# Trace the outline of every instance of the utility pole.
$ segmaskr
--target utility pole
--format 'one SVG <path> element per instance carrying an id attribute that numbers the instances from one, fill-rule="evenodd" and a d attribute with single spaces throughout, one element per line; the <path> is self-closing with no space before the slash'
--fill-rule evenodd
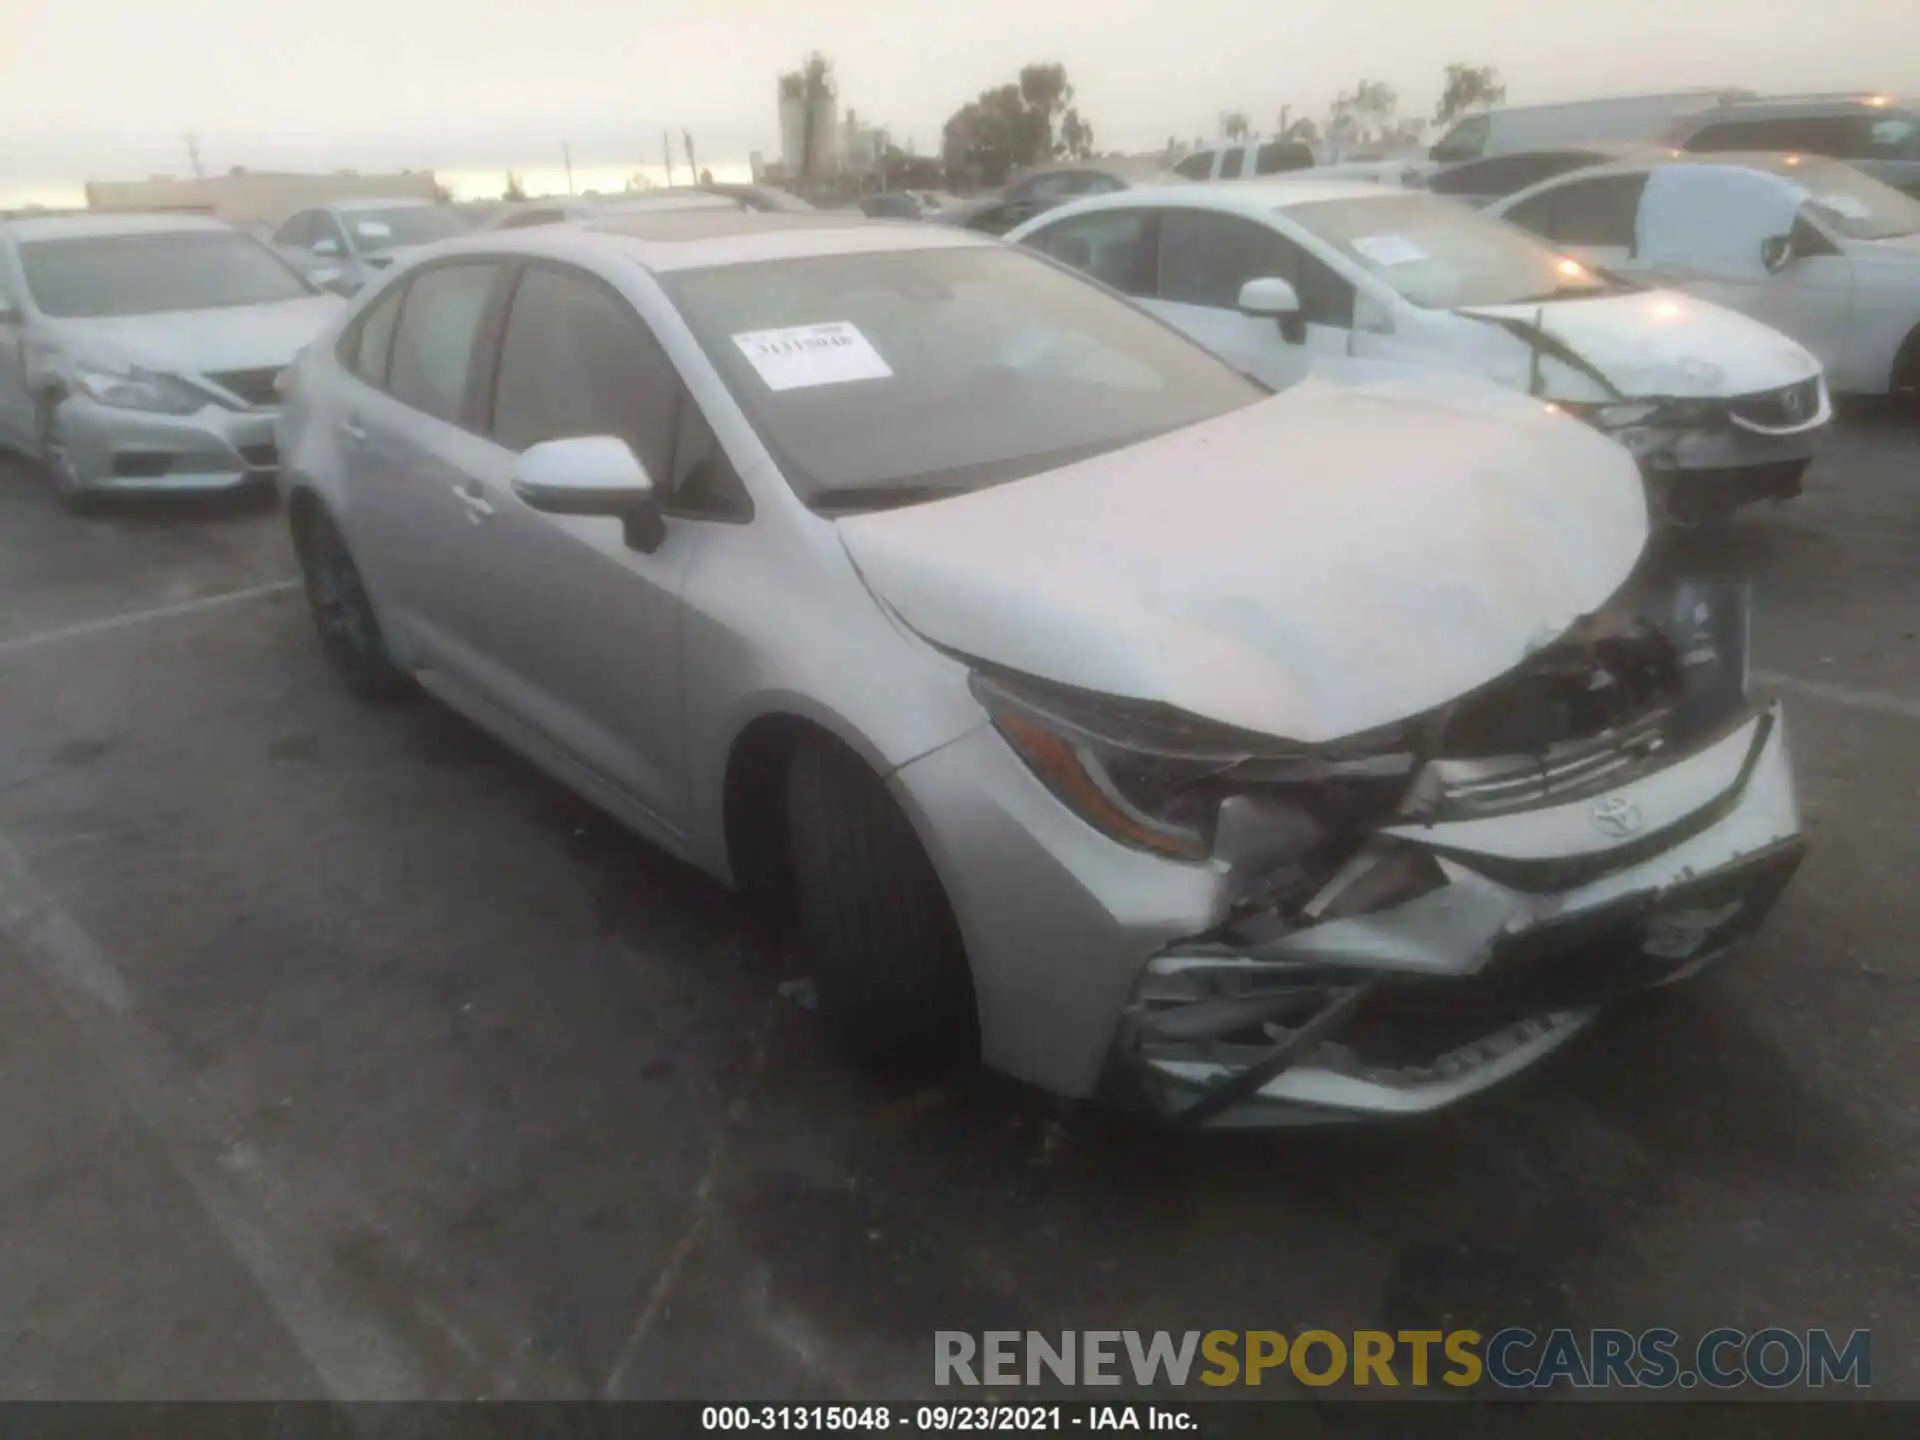
<path id="1" fill-rule="evenodd" d="M 689 130 L 683 129 L 683 140 L 685 152 L 690 173 L 690 181 L 695 184 L 699 184 L 699 172 L 695 158 L 695 148 Z"/>
<path id="2" fill-rule="evenodd" d="M 197 178 L 204 178 L 204 170 L 200 154 L 198 135 L 189 132 L 185 138 L 192 173 Z"/>
<path id="3" fill-rule="evenodd" d="M 570 156 L 570 148 L 567 141 L 563 140 L 563 158 L 567 180 L 568 195 L 571 197 L 575 194 L 573 175 Z"/>
<path id="4" fill-rule="evenodd" d="M 667 185 L 671 186 L 673 182 L 673 163 L 671 149 L 670 129 L 663 129 L 663 154 L 666 172 Z"/>
<path id="5" fill-rule="evenodd" d="M 1280 109 L 1280 121 L 1279 138 L 1283 139 L 1287 138 L 1289 126 L 1290 105 L 1283 104 Z"/>

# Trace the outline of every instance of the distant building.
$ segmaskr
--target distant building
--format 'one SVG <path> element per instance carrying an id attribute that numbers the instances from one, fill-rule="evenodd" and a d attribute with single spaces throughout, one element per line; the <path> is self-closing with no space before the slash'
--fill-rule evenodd
<path id="1" fill-rule="evenodd" d="M 809 172 L 820 178 L 838 171 L 838 131 L 836 122 L 837 90 L 830 77 L 826 94 L 816 97 L 812 105 L 811 168 L 802 160 L 808 148 L 808 105 L 803 94 L 790 94 L 784 82 L 780 82 L 777 97 L 781 139 L 781 164 L 787 174 L 796 176 Z"/>
<path id="2" fill-rule="evenodd" d="M 840 164 L 844 170 L 863 176 L 877 173 L 890 142 L 889 132 L 883 127 L 865 125 L 859 122 L 854 111 L 849 109 L 839 135 Z"/>
<path id="3" fill-rule="evenodd" d="M 180 179 L 161 177 L 140 181 L 87 182 L 85 189 L 89 209 L 101 211 L 174 211 L 209 215 L 237 223 L 276 226 L 299 210 L 337 200 L 361 198 L 438 198 L 439 191 L 432 172 L 367 175 L 344 172 L 325 174 L 237 170 L 226 175 Z"/>

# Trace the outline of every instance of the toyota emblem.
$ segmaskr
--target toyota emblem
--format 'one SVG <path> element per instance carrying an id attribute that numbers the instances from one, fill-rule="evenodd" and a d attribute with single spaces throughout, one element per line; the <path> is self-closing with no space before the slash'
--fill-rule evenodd
<path id="1" fill-rule="evenodd" d="M 1642 812 L 1636 803 L 1623 796 L 1612 796 L 1595 803 L 1590 813 L 1596 828 L 1604 834 L 1615 837 L 1626 837 L 1638 831 L 1643 822 Z"/>

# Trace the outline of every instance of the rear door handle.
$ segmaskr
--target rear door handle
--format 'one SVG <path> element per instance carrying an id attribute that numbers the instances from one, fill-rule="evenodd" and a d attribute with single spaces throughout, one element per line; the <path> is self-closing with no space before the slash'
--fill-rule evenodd
<path id="1" fill-rule="evenodd" d="M 466 510 L 470 519 L 477 523 L 485 522 L 496 513 L 483 488 L 476 482 L 454 484 L 452 488 L 454 496 Z"/>

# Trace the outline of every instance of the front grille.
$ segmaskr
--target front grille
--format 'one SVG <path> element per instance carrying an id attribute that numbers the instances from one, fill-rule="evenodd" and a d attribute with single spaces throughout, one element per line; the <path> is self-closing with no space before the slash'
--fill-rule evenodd
<path id="1" fill-rule="evenodd" d="M 1463 816 L 1494 815 L 1569 800 L 1624 781 L 1655 757 L 1665 747 L 1670 713 L 1661 708 L 1602 735 L 1561 744 L 1536 755 L 1510 755 L 1471 760 L 1439 759 L 1430 766 L 1437 808 Z"/>
<path id="2" fill-rule="evenodd" d="M 277 407 L 281 398 L 274 386 L 280 367 L 209 373 L 207 379 L 254 408 Z"/>
<path id="3" fill-rule="evenodd" d="M 1821 412 L 1821 383 L 1818 376 L 1783 388 L 1732 398 L 1728 403 L 1728 410 L 1736 419 L 1765 429 L 1789 429 L 1808 423 Z"/>

